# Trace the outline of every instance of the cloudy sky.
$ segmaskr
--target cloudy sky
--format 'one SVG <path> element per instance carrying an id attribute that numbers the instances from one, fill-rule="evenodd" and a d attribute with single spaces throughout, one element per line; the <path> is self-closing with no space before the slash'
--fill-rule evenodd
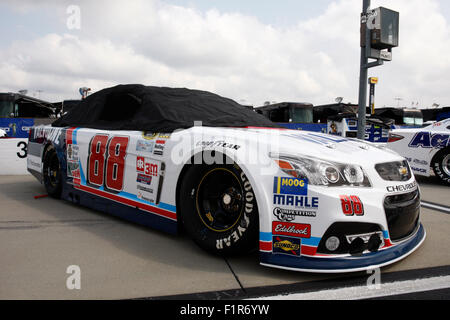
<path id="1" fill-rule="evenodd" d="M 344 97 L 345 102 L 357 103 L 359 76 L 359 23 L 363 0 L 240 0 L 76 0 L 62 1 L 52 0 L 30 1 L 0 0 L 0 92 L 28 89 L 31 94 L 50 101 L 79 98 L 78 87 L 87 86 L 94 91 L 121 83 L 140 83 L 148 85 L 182 87 L 212 91 L 240 102 L 257 106 L 267 101 L 294 101 L 321 104 L 333 103 L 336 96 Z M 393 50 L 393 61 L 369 70 L 369 76 L 379 77 L 376 95 L 376 106 L 412 106 L 429 107 L 434 103 L 450 106 L 450 0 L 372 0 L 372 8 L 383 6 L 400 12 L 400 47 Z"/>

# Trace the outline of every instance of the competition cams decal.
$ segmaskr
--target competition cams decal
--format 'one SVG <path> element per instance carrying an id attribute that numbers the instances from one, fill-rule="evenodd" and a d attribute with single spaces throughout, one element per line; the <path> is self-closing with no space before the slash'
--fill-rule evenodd
<path id="1" fill-rule="evenodd" d="M 278 220 L 287 222 L 294 221 L 296 217 L 316 217 L 316 211 L 308 210 L 302 210 L 288 209 L 276 207 L 275 209 L 274 207 L 273 213 Z"/>

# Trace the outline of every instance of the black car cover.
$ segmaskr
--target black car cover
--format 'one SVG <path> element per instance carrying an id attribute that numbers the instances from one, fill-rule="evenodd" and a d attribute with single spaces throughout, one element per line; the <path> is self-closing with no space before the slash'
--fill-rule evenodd
<path id="1" fill-rule="evenodd" d="M 78 105 L 53 123 L 52 127 L 81 127 L 111 130 L 132 130 L 170 133 L 177 129 L 189 128 L 194 126 L 194 121 L 202 121 L 202 126 L 217 127 L 278 127 L 275 123 L 253 111 L 249 108 L 241 105 L 230 99 L 205 91 L 177 88 L 159 87 L 139 85 L 119 85 L 114 87 L 104 89 L 89 96 Z"/>

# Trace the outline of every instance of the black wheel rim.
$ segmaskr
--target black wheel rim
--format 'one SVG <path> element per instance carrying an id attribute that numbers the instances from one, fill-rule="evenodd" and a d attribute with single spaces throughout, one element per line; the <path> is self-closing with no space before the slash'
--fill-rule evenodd
<path id="1" fill-rule="evenodd" d="M 450 154 L 448 154 L 443 158 L 442 163 L 442 167 L 445 174 L 449 177 L 450 177 Z"/>
<path id="2" fill-rule="evenodd" d="M 196 194 L 196 208 L 201 220 L 206 227 L 216 232 L 224 232 L 229 230 L 235 226 L 241 218 L 244 208 L 244 191 L 240 180 L 234 172 L 226 168 L 217 168 L 209 171 L 203 176 L 199 184 Z"/>
<path id="3" fill-rule="evenodd" d="M 49 159 L 47 167 L 45 171 L 45 172 L 47 179 L 48 184 L 54 188 L 58 186 L 59 182 L 59 174 L 60 170 L 59 161 L 57 155 L 53 152 L 49 157 Z"/>

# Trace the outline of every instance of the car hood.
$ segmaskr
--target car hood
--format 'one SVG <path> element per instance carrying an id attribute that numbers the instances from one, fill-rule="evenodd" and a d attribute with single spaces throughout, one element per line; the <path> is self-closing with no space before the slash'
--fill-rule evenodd
<path id="1" fill-rule="evenodd" d="M 268 145 L 270 152 L 295 156 L 307 156 L 336 162 L 358 164 L 362 166 L 394 161 L 400 161 L 405 160 L 396 153 L 390 150 L 386 149 L 381 145 L 355 139 L 351 139 L 314 132 L 294 130 L 280 130 L 269 128 L 271 129 L 245 129 L 244 137 L 247 141 L 255 139 L 260 143 Z"/>

